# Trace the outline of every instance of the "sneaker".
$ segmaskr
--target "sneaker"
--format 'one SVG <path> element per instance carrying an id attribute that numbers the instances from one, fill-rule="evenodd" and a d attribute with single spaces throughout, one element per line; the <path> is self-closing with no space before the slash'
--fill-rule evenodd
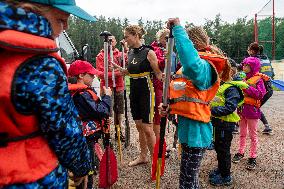
<path id="1" fill-rule="evenodd" d="M 217 175 L 221 173 L 220 172 L 218 168 L 216 168 L 212 170 L 209 172 L 209 180 L 210 180 Z"/>
<path id="2" fill-rule="evenodd" d="M 272 129 L 269 127 L 265 127 L 265 129 L 261 132 L 264 134 L 268 134 L 268 135 L 272 134 Z"/>
<path id="3" fill-rule="evenodd" d="M 232 160 L 233 163 L 237 163 L 241 161 L 240 160 L 244 157 L 244 154 L 238 153 L 236 154 L 235 154 Z"/>
<path id="4" fill-rule="evenodd" d="M 232 177 L 230 176 L 222 177 L 221 174 L 219 174 L 215 175 L 209 182 L 211 182 L 209 183 L 215 186 L 224 186 L 222 185 L 228 186 L 232 185 L 233 181 Z"/>
<path id="5" fill-rule="evenodd" d="M 171 150 L 169 149 L 167 149 L 165 154 L 165 158 L 169 158 L 171 153 Z"/>
<path id="6" fill-rule="evenodd" d="M 256 167 L 257 163 L 256 162 L 256 158 L 249 158 L 247 164 L 246 168 L 249 170 L 254 170 Z"/>

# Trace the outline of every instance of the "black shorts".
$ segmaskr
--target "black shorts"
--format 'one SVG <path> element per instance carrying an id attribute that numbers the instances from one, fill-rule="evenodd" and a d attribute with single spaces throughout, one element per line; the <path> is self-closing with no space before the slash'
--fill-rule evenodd
<path id="1" fill-rule="evenodd" d="M 155 97 L 154 90 L 152 82 L 150 78 L 150 76 L 146 76 L 142 78 L 130 78 L 130 96 L 129 94 L 130 100 L 130 105 L 132 116 L 134 120 L 142 120 L 143 123 L 153 123 L 154 107 L 155 101 Z"/>
<path id="2" fill-rule="evenodd" d="M 114 99 L 114 94 L 113 92 L 112 98 L 112 102 L 115 102 L 111 104 L 114 106 L 113 107 L 113 111 L 117 114 L 124 114 L 124 91 L 120 91 L 115 93 L 115 97 Z"/>

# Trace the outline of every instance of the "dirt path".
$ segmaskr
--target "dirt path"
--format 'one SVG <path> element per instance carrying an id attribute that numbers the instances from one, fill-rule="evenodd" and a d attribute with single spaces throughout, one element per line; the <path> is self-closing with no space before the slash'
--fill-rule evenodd
<path id="1" fill-rule="evenodd" d="M 262 123 L 259 123 L 259 144 L 257 161 L 258 165 L 257 169 L 253 171 L 249 171 L 245 169 L 245 164 L 248 157 L 248 149 L 246 152 L 244 160 L 237 164 L 232 164 L 232 168 L 234 180 L 235 180 L 233 185 L 225 188 L 245 189 L 284 189 L 284 92 L 276 92 L 273 96 L 262 109 L 273 129 L 274 134 L 270 136 L 261 134 L 263 127 Z M 133 159 L 138 155 L 138 134 L 132 122 L 131 135 L 131 146 L 123 151 L 125 165 L 119 165 L 119 179 L 113 188 L 130 189 L 146 189 L 155 188 L 155 183 L 150 181 L 150 173 L 151 163 L 134 167 L 128 167 L 127 163 Z M 164 176 L 161 181 L 161 189 L 173 189 L 178 188 L 179 176 L 179 161 L 177 157 L 177 153 L 173 153 L 170 158 L 166 160 L 166 170 Z M 214 151 L 207 151 L 202 163 L 200 171 L 200 177 L 201 187 L 206 189 L 217 188 L 210 185 L 208 181 L 208 172 L 216 166 L 216 155 Z M 233 154 L 237 152 L 239 137 L 238 133 L 233 138 L 231 153 Z M 167 133 L 167 144 L 172 145 L 173 137 L 173 128 L 170 128 L 170 133 Z"/>

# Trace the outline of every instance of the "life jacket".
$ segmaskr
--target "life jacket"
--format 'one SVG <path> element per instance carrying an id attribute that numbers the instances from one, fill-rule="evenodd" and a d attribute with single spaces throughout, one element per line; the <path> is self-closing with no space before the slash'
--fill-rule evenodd
<path id="1" fill-rule="evenodd" d="M 263 79 L 265 81 L 271 80 L 269 79 L 271 78 L 266 75 L 261 73 L 256 73 L 255 75 L 247 80 L 246 79 L 246 83 L 255 88 L 256 86 L 256 85 L 260 79 Z M 247 104 L 254 106 L 258 108 L 261 106 L 261 100 L 258 100 L 248 96 L 245 94 L 244 94 L 245 96 L 244 103 Z"/>
<path id="2" fill-rule="evenodd" d="M 217 71 L 218 74 L 220 74 L 223 70 L 225 66 L 225 65 L 227 62 L 228 61 L 227 58 L 221 55 L 212 53 L 208 51 L 204 52 L 198 52 L 198 53 L 200 57 L 201 58 L 206 60 L 212 63 Z"/>
<path id="3" fill-rule="evenodd" d="M 17 70 L 23 65 L 34 59 L 45 57 L 55 57 L 61 64 L 66 74 L 66 66 L 63 59 L 61 59 L 57 53 L 58 49 L 55 42 L 53 40 L 33 35 L 11 30 L 2 30 L 0 33 L 0 55 L 1 59 L 0 66 L 0 72 L 2 75 L 1 81 L 0 100 L 1 104 L 0 109 L 0 121 L 1 119 L 0 129 L 0 187 L 17 183 L 29 183 L 34 182 L 42 178 L 48 174 L 58 166 L 58 160 L 54 152 L 49 146 L 47 141 L 40 132 L 39 127 L 40 121 L 34 112 L 20 112 L 16 110 L 13 101 L 13 83 L 16 78 Z"/>
<path id="4" fill-rule="evenodd" d="M 220 84 L 220 80 L 217 73 L 222 71 L 216 70 L 215 63 L 219 69 L 223 69 L 224 65 L 218 65 L 226 63 L 226 58 L 221 59 L 221 56 L 213 54 L 201 53 L 200 57 L 206 60 L 212 67 L 214 71 L 215 69 L 215 74 L 212 74 L 214 78 L 212 78 L 213 85 L 209 89 L 205 90 L 200 90 L 196 87 L 194 85 L 191 80 L 182 74 L 182 69 L 179 69 L 175 75 L 174 75 L 170 84 L 170 113 L 175 114 L 192 119 L 198 121 L 205 122 L 203 123 L 208 123 L 210 120 L 211 113 L 209 105 L 210 101 L 214 98 L 216 93 L 218 90 Z"/>
<path id="5" fill-rule="evenodd" d="M 238 108 L 239 107 L 244 103 L 244 95 L 242 91 L 244 89 L 248 88 L 248 84 L 242 81 L 229 81 L 231 82 L 227 82 L 220 86 L 216 95 L 212 101 L 210 103 L 211 107 L 221 106 L 225 106 L 226 99 L 224 93 L 225 95 L 225 91 L 230 87 L 235 86 L 239 91 L 239 93 L 242 99 L 238 104 Z M 217 118 L 227 122 L 233 122 L 235 123 L 239 121 L 240 119 L 239 115 L 235 112 L 225 116 L 216 117 Z M 212 116 L 214 117 L 216 116 Z"/>
<path id="6" fill-rule="evenodd" d="M 74 97 L 74 95 L 79 94 L 83 94 L 81 93 L 87 92 L 91 95 L 92 99 L 96 102 L 98 102 L 100 99 L 94 91 L 88 86 L 84 84 L 79 83 L 75 84 L 70 84 L 69 82 L 68 86 L 70 93 L 71 91 L 71 96 Z M 94 120 L 89 121 L 91 120 L 85 121 L 87 120 L 82 120 L 83 124 L 82 131 L 83 129 L 83 135 L 85 136 L 89 136 L 97 132 L 102 130 L 103 121 L 105 120 L 98 120 L 92 119 Z M 79 114 L 80 116 L 80 112 L 79 110 Z"/>

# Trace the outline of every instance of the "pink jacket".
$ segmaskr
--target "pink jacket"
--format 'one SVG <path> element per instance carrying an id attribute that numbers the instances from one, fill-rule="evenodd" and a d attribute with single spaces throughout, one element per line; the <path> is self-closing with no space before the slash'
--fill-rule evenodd
<path id="1" fill-rule="evenodd" d="M 165 67 L 165 60 L 164 51 L 162 47 L 160 47 L 157 41 L 155 41 L 150 45 L 152 46 L 155 53 L 157 57 L 158 61 L 159 68 L 163 73 L 163 71 Z M 160 81 L 155 77 L 153 79 L 153 85 L 156 91 L 157 90 L 163 90 L 163 83 Z"/>
<path id="2" fill-rule="evenodd" d="M 116 91 L 123 91 L 124 89 L 124 82 L 123 77 L 120 72 L 121 71 L 115 71 L 115 75 Z M 102 49 L 96 58 L 96 69 L 104 73 L 104 50 Z M 122 54 L 116 47 L 113 51 L 114 62 L 118 65 L 122 66 Z M 108 80 L 109 87 L 113 88 L 112 73 L 111 68 L 111 64 L 109 62 Z M 105 81 L 103 75 L 100 77 L 101 81 L 100 83 L 101 87 L 104 86 L 105 86 Z M 127 64 L 127 56 L 125 53 L 125 61 Z M 108 60 L 110 60 L 110 56 L 108 56 Z"/>
<path id="3" fill-rule="evenodd" d="M 261 115 L 261 113 L 260 108 L 247 104 L 243 104 L 238 110 L 238 113 L 242 116 L 248 119 L 259 119 Z M 265 85 L 264 87 L 264 82 L 261 78 L 256 84 L 256 86 L 255 87 L 251 86 L 243 91 L 249 96 L 258 100 L 261 100 L 265 94 L 266 92 Z M 246 64 L 250 65 L 252 71 L 246 74 L 247 75 L 245 80 L 247 80 L 252 77 L 257 73 L 259 72 L 261 66 L 260 61 L 258 58 L 254 57 L 249 57 L 245 59 L 244 59 L 242 65 Z"/>

